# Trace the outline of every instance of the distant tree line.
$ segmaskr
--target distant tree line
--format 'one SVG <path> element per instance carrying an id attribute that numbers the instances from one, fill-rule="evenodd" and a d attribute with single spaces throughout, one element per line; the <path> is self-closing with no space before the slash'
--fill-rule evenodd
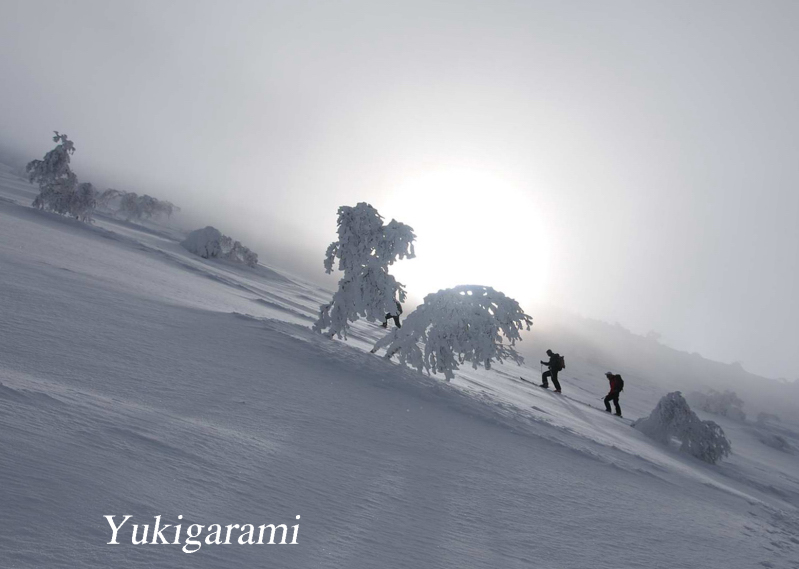
<path id="1" fill-rule="evenodd" d="M 26 171 L 29 181 L 39 186 L 40 192 L 32 203 L 33 207 L 72 217 L 87 223 L 92 222 L 92 215 L 98 207 L 113 210 L 112 203 L 117 203 L 116 213 L 126 216 L 126 220 L 158 217 L 164 214 L 169 217 L 180 209 L 169 201 L 162 201 L 145 194 L 140 196 L 132 192 L 126 192 L 110 189 L 100 192 L 89 182 L 79 183 L 77 175 L 70 168 L 71 157 L 75 150 L 74 143 L 68 139 L 67 135 L 55 131 L 53 141 L 57 143 L 56 147 L 45 154 L 42 160 L 33 160 L 27 164 Z"/>
<path id="2" fill-rule="evenodd" d="M 98 205 L 124 217 L 127 221 L 157 218 L 165 214 L 169 219 L 173 213 L 179 212 L 180 208 L 168 201 L 163 201 L 146 194 L 140 195 L 134 192 L 126 192 L 108 188 L 98 199 Z"/>

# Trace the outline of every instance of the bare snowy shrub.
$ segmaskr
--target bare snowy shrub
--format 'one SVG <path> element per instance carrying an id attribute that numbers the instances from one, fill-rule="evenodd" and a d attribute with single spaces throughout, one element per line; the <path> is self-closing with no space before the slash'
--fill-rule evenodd
<path id="1" fill-rule="evenodd" d="M 61 134 L 55 131 L 54 142 L 58 143 L 56 147 L 47 153 L 42 160 L 34 160 L 28 163 L 26 167 L 29 181 L 38 185 L 40 189 L 39 195 L 34 199 L 32 206 L 59 214 L 72 216 L 84 222 L 91 221 L 91 215 L 96 205 L 97 192 L 90 183 L 78 184 L 78 178 L 70 167 L 71 156 L 75 150 L 73 142 L 69 140 L 66 134 Z"/>
<path id="2" fill-rule="evenodd" d="M 338 239 L 328 247 L 324 264 L 327 273 L 331 273 L 338 259 L 338 269 L 344 272 L 331 302 L 320 307 L 320 316 L 313 328 L 317 332 L 346 337 L 350 323 L 363 317 L 370 321 L 383 320 L 386 314 L 396 311 L 396 300 L 404 302 L 406 295 L 404 286 L 388 273 L 389 266 L 399 259 L 415 257 L 413 245 L 415 236 L 411 227 L 394 220 L 384 225 L 383 220 L 375 208 L 361 201 L 355 207 L 341 206 L 338 211 Z"/>
<path id="3" fill-rule="evenodd" d="M 633 426 L 648 436 L 662 443 L 667 444 L 674 438 L 678 439 L 681 444 L 680 450 L 709 463 L 714 464 L 731 452 L 731 445 L 720 426 L 712 421 L 703 421 L 692 411 L 680 392 L 672 392 L 661 398 L 650 416 L 636 421 Z"/>
<path id="4" fill-rule="evenodd" d="M 407 317 L 403 326 L 376 342 L 372 351 L 385 348 L 387 357 L 398 356 L 401 363 L 433 373 L 442 372 L 447 380 L 452 379 L 460 364 L 470 362 L 475 369 L 480 366 L 490 369 L 491 362 L 509 359 L 521 364 L 523 359 L 514 348 L 515 342 L 521 340 L 520 331 L 531 328 L 532 318 L 524 313 L 517 301 L 489 287 L 472 285 L 464 285 L 449 289 L 444 289 L 426 296 L 423 303 Z"/>
<path id="5" fill-rule="evenodd" d="M 246 264 L 251 267 L 256 267 L 258 260 L 258 255 L 239 242 L 223 234 L 214 227 L 208 226 L 191 232 L 181 244 L 187 251 L 205 258 L 222 258 Z"/>
<path id="6" fill-rule="evenodd" d="M 741 421 L 745 421 L 746 416 L 743 410 L 744 401 L 739 398 L 735 392 L 728 390 L 721 392 L 712 389 L 707 393 L 691 392 L 687 398 L 693 406 L 709 413 L 727 417 L 734 420 Z"/>

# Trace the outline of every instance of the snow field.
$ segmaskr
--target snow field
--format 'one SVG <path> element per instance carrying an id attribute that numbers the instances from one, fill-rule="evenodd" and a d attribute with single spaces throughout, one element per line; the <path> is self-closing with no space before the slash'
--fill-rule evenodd
<path id="1" fill-rule="evenodd" d="M 561 380 L 566 398 L 516 380 L 519 375 L 536 382 L 538 367 L 503 365 L 489 372 L 464 367 L 448 385 L 367 353 L 384 331 L 373 324 L 357 322 L 347 343 L 325 338 L 309 330 L 319 305 L 331 294 L 261 266 L 254 270 L 193 257 L 167 236 L 100 218 L 94 228 L 8 202 L 24 202 L 25 187 L 3 171 L 0 180 L 0 269 L 0 567 L 76 567 L 487 567 L 593 568 L 644 567 L 799 567 L 799 470 L 796 457 L 761 444 L 753 427 L 717 419 L 734 443 L 731 460 L 712 467 L 653 443 L 623 422 L 596 409 L 606 388 L 602 373 L 569 353 Z M 110 546 L 106 514 L 132 514 L 136 523 L 151 523 L 159 513 L 170 524 L 182 513 L 186 523 L 291 523 L 300 514 L 299 546 L 206 546 L 192 555 L 175 546 Z M 628 381 L 621 401 L 627 418 L 649 414 L 660 394 Z"/>

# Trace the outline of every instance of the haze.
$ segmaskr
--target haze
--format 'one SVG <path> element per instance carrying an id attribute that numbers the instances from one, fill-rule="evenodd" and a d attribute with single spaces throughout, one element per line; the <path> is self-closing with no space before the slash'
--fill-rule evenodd
<path id="1" fill-rule="evenodd" d="M 796 62 L 799 6 L 796 2 L 140 2 L 0 2 L 0 148 L 23 163 L 50 150 L 52 130 L 65 131 L 76 144 L 73 167 L 82 180 L 168 199 L 182 207 L 191 224 L 216 226 L 260 252 L 262 261 L 323 282 L 322 255 L 334 235 L 337 206 L 365 201 L 417 230 L 419 258 L 396 265 L 415 301 L 438 288 L 467 283 L 493 285 L 531 307 L 550 305 L 625 326 L 641 334 L 655 329 L 667 344 L 724 362 L 741 361 L 748 370 L 774 377 L 799 377 L 796 347 L 797 297 L 799 79 Z"/>

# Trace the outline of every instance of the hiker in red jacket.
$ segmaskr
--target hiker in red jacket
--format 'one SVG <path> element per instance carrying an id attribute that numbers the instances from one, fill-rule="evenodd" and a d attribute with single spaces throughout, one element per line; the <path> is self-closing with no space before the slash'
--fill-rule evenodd
<path id="1" fill-rule="evenodd" d="M 608 394 L 604 399 L 607 412 L 611 412 L 610 401 L 614 403 L 616 411 L 616 415 L 620 417 L 622 416 L 619 400 L 619 396 L 624 386 L 624 382 L 621 376 L 608 371 L 606 374 L 610 384 L 610 390 Z"/>

